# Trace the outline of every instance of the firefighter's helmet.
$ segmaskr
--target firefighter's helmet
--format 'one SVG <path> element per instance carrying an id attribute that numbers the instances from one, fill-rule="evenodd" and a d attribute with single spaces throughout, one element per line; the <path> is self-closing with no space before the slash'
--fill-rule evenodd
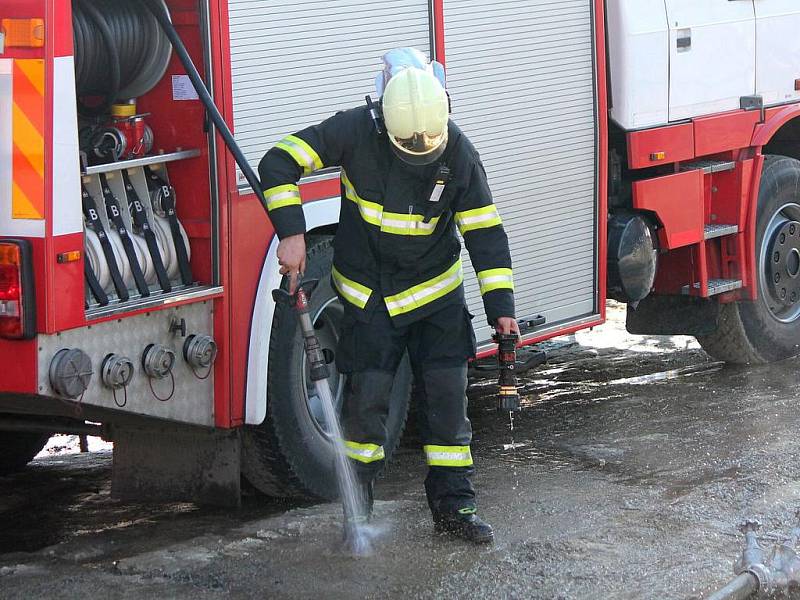
<path id="1" fill-rule="evenodd" d="M 394 72 L 383 90 L 382 107 L 385 126 L 394 151 L 402 160 L 413 165 L 427 165 L 437 160 L 445 150 L 447 143 L 449 108 L 448 98 L 444 87 L 431 68 L 421 68 L 409 65 Z"/>

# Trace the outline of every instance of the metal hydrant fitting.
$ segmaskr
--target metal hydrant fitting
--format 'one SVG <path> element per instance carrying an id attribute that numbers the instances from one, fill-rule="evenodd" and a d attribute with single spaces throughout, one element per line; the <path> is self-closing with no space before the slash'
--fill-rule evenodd
<path id="1" fill-rule="evenodd" d="M 800 586 L 800 557 L 797 550 L 797 544 L 800 539 L 800 527 L 795 527 L 786 540 L 772 549 L 768 556 L 758 543 L 757 533 L 761 526 L 758 520 L 747 520 L 739 528 L 745 537 L 745 548 L 734 568 L 737 577 L 724 587 L 707 598 L 707 600 L 742 600 L 754 597 L 768 597 L 780 590 L 786 590 L 791 587 Z"/>

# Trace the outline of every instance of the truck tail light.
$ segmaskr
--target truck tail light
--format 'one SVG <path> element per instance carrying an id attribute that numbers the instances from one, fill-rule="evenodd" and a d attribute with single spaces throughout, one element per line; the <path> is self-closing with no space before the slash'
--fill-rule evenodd
<path id="1" fill-rule="evenodd" d="M 0 338 L 29 339 L 35 334 L 35 304 L 32 265 L 31 248 L 29 242 L 22 240 L 0 239 Z"/>

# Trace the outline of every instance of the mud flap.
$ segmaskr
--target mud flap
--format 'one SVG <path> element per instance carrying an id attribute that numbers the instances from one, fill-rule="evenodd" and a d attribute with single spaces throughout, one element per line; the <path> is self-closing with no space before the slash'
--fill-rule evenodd
<path id="1" fill-rule="evenodd" d="M 112 496 L 119 499 L 150 502 L 157 501 L 184 501 L 216 506 L 239 507 L 241 503 L 241 450 L 238 430 L 226 431 L 174 426 L 139 428 L 126 425 L 113 427 L 113 442 Z"/>
<path id="2" fill-rule="evenodd" d="M 720 308 L 717 300 L 682 296 L 649 296 L 640 302 L 635 310 L 629 304 L 627 311 L 626 328 L 629 333 L 648 335 L 677 335 L 706 336 L 715 332 L 718 328 Z"/>

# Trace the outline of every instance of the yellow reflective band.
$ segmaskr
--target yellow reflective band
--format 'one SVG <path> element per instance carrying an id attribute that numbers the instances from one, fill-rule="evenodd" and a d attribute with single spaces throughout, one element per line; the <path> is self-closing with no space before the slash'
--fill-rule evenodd
<path id="1" fill-rule="evenodd" d="M 400 235 L 431 235 L 435 229 L 439 221 L 439 217 L 433 218 L 427 223 L 424 223 L 424 216 L 416 214 L 383 213 L 381 221 L 381 231 L 388 233 Z"/>
<path id="2" fill-rule="evenodd" d="M 341 172 L 341 179 L 345 189 L 345 197 L 358 206 L 360 214 L 363 220 L 372 225 L 379 227 L 385 233 L 400 235 L 429 235 L 433 233 L 439 221 L 439 217 L 433 218 L 428 223 L 424 223 L 424 215 L 383 212 L 384 208 L 381 204 L 366 200 L 360 197 L 344 171 Z"/>
<path id="3" fill-rule="evenodd" d="M 335 286 L 341 295 L 351 303 L 359 308 L 364 309 L 372 293 L 371 289 L 345 277 L 333 266 L 332 273 Z"/>
<path id="4" fill-rule="evenodd" d="M 427 464 L 431 466 L 460 467 L 465 467 L 473 465 L 473 462 L 469 446 L 449 446 L 427 445 L 424 448 Z"/>
<path id="5" fill-rule="evenodd" d="M 273 210 L 287 206 L 301 204 L 301 198 L 298 186 L 293 184 L 286 184 L 273 187 L 268 189 L 263 193 L 266 201 L 268 210 Z"/>
<path id="6" fill-rule="evenodd" d="M 462 265 L 460 258 L 453 266 L 444 273 L 398 294 L 385 298 L 385 303 L 390 316 L 395 316 L 409 312 L 426 305 L 446 295 L 459 287 L 463 281 Z"/>
<path id="7" fill-rule="evenodd" d="M 346 453 L 348 457 L 363 463 L 371 463 L 385 458 L 384 447 L 373 444 L 346 441 L 344 443 Z"/>
<path id="8" fill-rule="evenodd" d="M 283 150 L 289 154 L 302 169 L 305 176 L 323 167 L 323 163 L 319 156 L 308 143 L 298 137 L 293 135 L 289 135 L 278 143 L 276 147 Z"/>
<path id="9" fill-rule="evenodd" d="M 357 193 L 352 183 L 347 176 L 343 169 L 340 176 L 345 189 L 345 194 L 347 198 L 356 204 L 363 219 L 369 223 L 380 227 L 383 213 L 383 206 L 377 203 L 368 201 L 360 197 Z"/>
<path id="10" fill-rule="evenodd" d="M 455 215 L 458 228 L 462 236 L 469 231 L 497 226 L 503 224 L 494 204 L 487 206 L 466 211 L 458 212 Z"/>
<path id="11" fill-rule="evenodd" d="M 477 275 L 479 280 L 480 290 L 482 295 L 494 290 L 501 289 L 508 289 L 514 292 L 513 273 L 511 268 L 499 268 L 478 272 Z"/>

